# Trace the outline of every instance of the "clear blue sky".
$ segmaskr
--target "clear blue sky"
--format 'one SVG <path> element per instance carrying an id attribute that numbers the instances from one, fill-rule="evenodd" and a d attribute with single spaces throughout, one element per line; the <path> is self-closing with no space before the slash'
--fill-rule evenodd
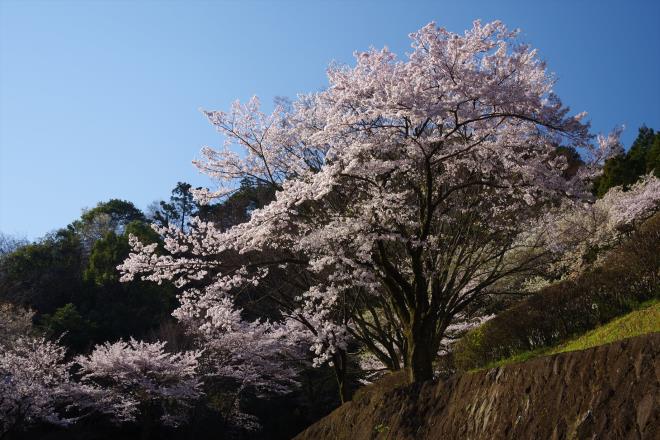
<path id="1" fill-rule="evenodd" d="M 210 183 L 190 165 L 203 145 L 219 146 L 220 138 L 197 109 L 226 109 L 235 98 L 246 99 L 257 93 L 269 105 L 275 95 L 288 96 L 320 89 L 326 85 L 325 70 L 330 61 L 352 62 L 352 51 L 387 45 L 401 55 L 409 48 L 408 34 L 433 20 L 452 31 L 461 32 L 475 19 L 502 19 L 508 26 L 522 29 L 522 39 L 537 47 L 559 79 L 556 91 L 575 111 L 589 111 L 595 131 L 606 131 L 625 123 L 624 144 L 628 146 L 642 122 L 660 130 L 660 1 L 431 1 L 200 1 L 22 1 L 0 0 L 0 231 L 34 239 L 79 217 L 81 208 L 112 198 L 124 198 L 144 209 L 153 200 L 166 198 L 178 180 L 204 186 Z"/>

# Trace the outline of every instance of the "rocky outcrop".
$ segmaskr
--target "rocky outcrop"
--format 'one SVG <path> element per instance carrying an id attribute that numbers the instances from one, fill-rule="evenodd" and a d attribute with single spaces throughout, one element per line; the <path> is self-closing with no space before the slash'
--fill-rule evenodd
<path id="1" fill-rule="evenodd" d="M 400 378 L 394 375 L 357 393 L 353 400 L 299 434 L 296 440 L 434 439 L 660 439 L 659 418 L 660 368 L 658 357 L 660 350 L 660 332 L 585 350 L 538 358 L 527 362 L 458 376 L 445 381 L 429 383 L 414 387 L 402 386 Z"/>

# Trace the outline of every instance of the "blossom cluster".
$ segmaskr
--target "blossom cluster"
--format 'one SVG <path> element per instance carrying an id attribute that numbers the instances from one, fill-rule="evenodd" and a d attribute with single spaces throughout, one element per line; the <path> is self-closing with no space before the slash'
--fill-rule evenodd
<path id="1" fill-rule="evenodd" d="M 185 406 L 201 396 L 200 379 L 198 371 L 200 352 L 169 353 L 164 350 L 165 343 L 149 343 L 133 340 L 97 346 L 89 356 L 80 356 L 73 361 L 66 358 L 66 349 L 57 342 L 33 335 L 31 327 L 2 313 L 3 331 L 11 327 L 0 344 L 0 435 L 19 430 L 36 423 L 48 423 L 66 426 L 93 412 L 108 414 L 118 422 L 135 421 L 146 405 L 161 404 L 163 424 L 176 425 L 186 418 Z M 18 317 L 31 317 L 31 313 L 18 311 Z M 3 306 L 2 312 L 11 309 Z"/>
<path id="2" fill-rule="evenodd" d="M 648 218 L 660 210 L 660 179 L 652 175 L 647 175 L 628 188 L 613 187 L 601 198 L 592 203 L 566 203 L 559 208 L 549 211 L 529 234 L 542 238 L 555 257 L 552 265 L 554 277 L 574 277 L 592 265 L 598 263 L 603 255 L 600 251 L 611 248 Z"/>

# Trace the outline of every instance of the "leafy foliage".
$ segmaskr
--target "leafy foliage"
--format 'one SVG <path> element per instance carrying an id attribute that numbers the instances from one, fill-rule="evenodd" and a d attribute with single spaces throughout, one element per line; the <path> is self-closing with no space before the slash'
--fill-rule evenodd
<path id="1" fill-rule="evenodd" d="M 18 304 L 30 306 L 40 313 L 53 313 L 57 308 L 74 301 L 76 293 L 82 290 L 82 264 L 83 259 L 80 239 L 72 229 L 62 229 L 45 237 L 42 241 L 20 247 L 0 260 L 0 299 Z"/>
<path id="2" fill-rule="evenodd" d="M 184 182 L 178 182 L 174 189 L 172 190 L 169 202 L 161 201 L 152 208 L 151 216 L 156 223 L 164 226 L 171 223 L 176 224 L 182 229 L 186 227 L 186 221 L 197 212 L 198 207 L 193 198 L 191 191 L 191 185 Z"/>
<path id="3" fill-rule="evenodd" d="M 602 175 L 596 178 L 593 185 L 593 193 L 599 197 L 603 197 L 611 187 L 622 186 L 627 187 L 635 183 L 641 176 L 651 173 L 660 178 L 660 133 L 656 132 L 652 129 L 643 125 L 639 130 L 638 136 L 628 151 L 606 160 Z"/>
<path id="4" fill-rule="evenodd" d="M 25 239 L 18 238 L 4 233 L 0 232 L 0 258 L 7 254 L 11 253 L 20 247 L 28 244 L 29 242 Z"/>
<path id="5" fill-rule="evenodd" d="M 52 315 L 46 314 L 41 317 L 40 326 L 46 334 L 52 339 L 59 339 L 63 344 L 77 352 L 82 352 L 89 348 L 90 342 L 90 336 L 95 334 L 95 325 L 81 316 L 74 304 L 68 303 L 55 311 Z"/>
<path id="6" fill-rule="evenodd" d="M 22 246 L 4 256 L 0 262 L 0 299 L 33 308 L 41 328 L 52 338 L 62 337 L 62 342 L 75 352 L 82 352 L 103 341 L 131 337 L 143 337 L 158 327 L 162 321 L 167 320 L 174 307 L 174 289 L 169 285 L 157 286 L 144 282 L 120 283 L 116 267 L 129 254 L 128 235 L 138 236 L 146 242 L 158 241 L 159 237 L 145 221 L 144 215 L 129 202 L 114 199 L 83 212 L 82 216 L 68 227 L 46 236 L 43 240 Z"/>
<path id="7" fill-rule="evenodd" d="M 84 225 L 93 222 L 96 217 L 102 214 L 109 216 L 111 226 L 115 232 L 121 233 L 123 228 L 130 223 L 135 221 L 140 222 L 145 222 L 146 218 L 142 212 L 134 206 L 134 204 L 128 201 L 117 199 L 111 199 L 107 202 L 98 203 L 95 208 L 84 211 L 79 222 L 73 225 Z"/>

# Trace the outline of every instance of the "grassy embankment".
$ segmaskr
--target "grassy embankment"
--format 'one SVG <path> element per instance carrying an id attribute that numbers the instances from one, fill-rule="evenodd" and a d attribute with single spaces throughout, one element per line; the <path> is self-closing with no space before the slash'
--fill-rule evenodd
<path id="1" fill-rule="evenodd" d="M 566 352 L 581 350 L 649 333 L 660 332 L 660 300 L 656 299 L 644 303 L 636 310 L 618 318 L 566 342 L 555 346 L 521 353 L 514 356 L 491 363 L 477 370 L 493 368 L 510 364 L 521 362 L 541 356 L 546 356 Z"/>

